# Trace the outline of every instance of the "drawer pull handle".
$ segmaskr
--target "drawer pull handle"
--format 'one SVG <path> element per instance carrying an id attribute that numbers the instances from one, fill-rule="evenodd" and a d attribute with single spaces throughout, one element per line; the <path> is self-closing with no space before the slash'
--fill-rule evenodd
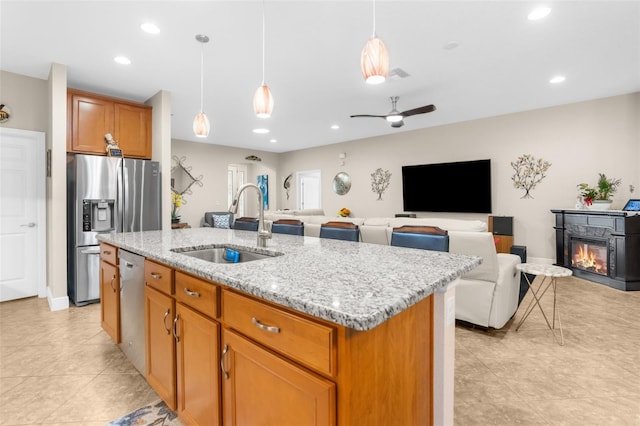
<path id="1" fill-rule="evenodd" d="M 185 293 L 192 297 L 200 298 L 200 293 L 192 291 L 185 287 L 184 289 Z"/>
<path id="2" fill-rule="evenodd" d="M 114 274 L 110 282 L 110 285 L 114 293 L 116 292 L 116 290 L 114 286 L 114 282 L 116 278 L 116 275 Z"/>
<path id="3" fill-rule="evenodd" d="M 167 318 L 170 314 L 170 309 L 167 309 L 164 315 L 163 320 L 163 324 L 168 336 L 171 332 L 171 331 L 170 327 L 167 327 L 166 320 Z"/>
<path id="4" fill-rule="evenodd" d="M 178 334 L 177 328 L 177 324 L 179 319 L 179 315 L 177 314 L 174 319 L 173 322 L 173 335 L 175 339 L 176 343 L 178 343 L 180 342 L 180 338 Z"/>
<path id="5" fill-rule="evenodd" d="M 278 333 L 280 332 L 280 328 L 275 326 L 268 326 L 261 323 L 257 318 L 253 317 L 252 316 L 252 321 L 259 329 L 264 330 L 269 332 Z"/>
<path id="6" fill-rule="evenodd" d="M 155 272 L 151 272 L 150 274 L 152 278 L 157 279 L 161 279 L 161 274 Z"/>
<path id="7" fill-rule="evenodd" d="M 107 255 L 111 255 L 111 251 L 107 250 L 105 250 L 104 249 L 103 254 Z"/>
<path id="8" fill-rule="evenodd" d="M 223 349 L 220 362 L 220 366 L 225 379 L 229 380 L 229 375 L 228 371 L 225 370 L 225 359 L 228 352 L 229 348 L 227 344 L 225 344 L 223 348 Z"/>

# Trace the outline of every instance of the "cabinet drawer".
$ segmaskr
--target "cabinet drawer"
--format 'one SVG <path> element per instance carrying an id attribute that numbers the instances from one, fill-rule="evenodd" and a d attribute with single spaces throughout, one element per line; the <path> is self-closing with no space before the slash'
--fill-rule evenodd
<path id="1" fill-rule="evenodd" d="M 287 356 L 320 372 L 333 375 L 336 369 L 335 362 L 335 328 L 323 325 L 256 300 L 227 290 L 222 290 L 222 321 L 228 326 L 265 345 Z"/>
<path id="2" fill-rule="evenodd" d="M 102 243 L 100 245 L 100 259 L 109 263 L 113 265 L 117 265 L 117 248 L 108 244 Z"/>
<path id="3" fill-rule="evenodd" d="M 171 268 L 166 266 L 149 260 L 145 260 L 145 284 L 154 288 L 168 295 L 173 295 L 173 272 Z"/>
<path id="4" fill-rule="evenodd" d="M 189 306 L 202 313 L 212 318 L 216 318 L 218 315 L 217 303 L 219 287 L 216 285 L 201 279 L 176 271 L 175 276 L 175 297 L 177 301 Z"/>

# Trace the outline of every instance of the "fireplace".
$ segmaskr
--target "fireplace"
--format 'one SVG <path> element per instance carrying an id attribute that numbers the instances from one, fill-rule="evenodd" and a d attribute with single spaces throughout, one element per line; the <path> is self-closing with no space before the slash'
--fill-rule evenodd
<path id="1" fill-rule="evenodd" d="M 571 237 L 570 245 L 571 255 L 571 267 L 602 275 L 607 276 L 608 266 L 607 245 L 606 241 L 593 240 Z"/>
<path id="2" fill-rule="evenodd" d="M 640 290 L 640 230 L 640 215 L 619 211 L 561 210 L 552 210 L 556 217 L 555 231 L 556 235 L 556 265 L 571 268 L 575 276 L 623 290 Z"/>

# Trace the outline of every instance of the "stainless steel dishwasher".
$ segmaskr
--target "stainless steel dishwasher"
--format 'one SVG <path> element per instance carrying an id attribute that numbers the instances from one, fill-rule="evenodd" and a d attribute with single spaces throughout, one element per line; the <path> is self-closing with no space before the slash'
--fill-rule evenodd
<path id="1" fill-rule="evenodd" d="M 120 315 L 121 339 L 120 348 L 138 371 L 146 378 L 145 339 L 145 320 L 144 313 L 145 309 L 144 290 L 144 257 L 124 250 L 119 249 L 120 291 Z"/>

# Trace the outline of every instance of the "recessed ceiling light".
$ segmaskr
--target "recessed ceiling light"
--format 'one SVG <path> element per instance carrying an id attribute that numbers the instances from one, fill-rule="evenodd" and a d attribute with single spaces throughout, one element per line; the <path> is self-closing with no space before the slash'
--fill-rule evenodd
<path id="1" fill-rule="evenodd" d="M 253 129 L 253 132 L 257 134 L 265 134 L 269 133 L 269 129 L 263 128 L 255 128 L 257 129 Z"/>
<path id="2" fill-rule="evenodd" d="M 131 64 L 131 60 L 128 58 L 124 56 L 116 56 L 115 58 L 114 56 L 114 61 L 119 64 L 126 65 L 127 65 Z"/>
<path id="3" fill-rule="evenodd" d="M 557 75 L 550 79 L 549 82 L 553 84 L 556 84 L 564 82 L 566 80 L 565 76 L 561 75 Z"/>
<path id="4" fill-rule="evenodd" d="M 148 22 L 144 23 L 140 26 L 140 27 L 143 31 L 149 34 L 157 34 L 161 31 L 160 30 L 155 24 Z"/>
<path id="5" fill-rule="evenodd" d="M 541 19 L 545 17 L 550 13 L 551 9 L 548 7 L 538 7 L 528 14 L 528 19 L 533 21 Z"/>
<path id="6" fill-rule="evenodd" d="M 277 139 L 270 139 L 269 142 L 272 143 L 276 143 L 277 141 Z"/>
<path id="7" fill-rule="evenodd" d="M 332 124 L 334 125 L 331 125 L 331 129 L 336 130 L 340 128 L 340 126 L 336 124 Z"/>

